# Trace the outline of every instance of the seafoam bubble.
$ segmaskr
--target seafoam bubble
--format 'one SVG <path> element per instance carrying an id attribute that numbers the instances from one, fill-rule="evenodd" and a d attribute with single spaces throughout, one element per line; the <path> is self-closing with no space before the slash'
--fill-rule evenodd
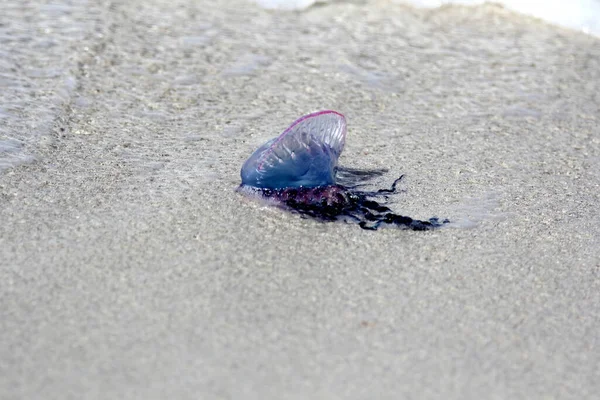
<path id="1" fill-rule="evenodd" d="M 0 140 L 0 154 L 3 153 L 11 153 L 19 151 L 22 148 L 23 144 L 22 142 L 14 139 L 9 139 L 5 140 Z"/>
<path id="2" fill-rule="evenodd" d="M 224 70 L 223 73 L 224 76 L 238 76 L 249 75 L 256 71 L 267 67 L 271 64 L 272 60 L 268 57 L 263 56 L 254 54 L 248 54 L 238 59 L 232 66 Z"/>
<path id="3" fill-rule="evenodd" d="M 4 170 L 15 166 L 33 162 L 34 160 L 33 156 L 27 154 L 23 154 L 22 151 L 24 146 L 24 142 L 14 139 L 7 139 L 3 140 L 0 140 L 0 172 Z"/>
<path id="4" fill-rule="evenodd" d="M 389 197 L 397 192 L 397 185 L 403 177 L 395 180 L 389 189 L 381 189 L 374 191 L 366 191 L 358 189 L 371 179 L 381 175 L 386 171 L 378 170 L 362 170 L 338 167 L 338 159 L 344 148 L 347 130 L 345 118 L 340 112 L 325 110 L 304 116 L 295 121 L 278 137 L 268 141 L 254 152 L 244 164 L 241 170 L 242 183 L 238 189 L 240 193 L 262 199 L 303 216 L 325 221 L 340 221 L 356 223 L 363 229 L 375 230 L 385 226 L 392 226 L 404 229 L 421 230 L 429 230 L 440 227 L 449 222 L 434 217 L 425 221 L 417 220 L 394 213 L 387 205 Z"/>
<path id="5" fill-rule="evenodd" d="M 511 213 L 499 211 L 501 197 L 499 192 L 491 191 L 478 197 L 472 197 L 466 198 L 457 206 L 453 208 L 452 213 L 457 216 L 447 226 L 451 228 L 456 228 L 465 229 L 478 227 L 485 221 L 494 221 L 499 222 L 512 217 Z"/>
<path id="6" fill-rule="evenodd" d="M 305 9 L 318 2 L 326 2 L 326 0 L 316 1 L 318 0 L 254 0 L 255 3 L 264 8 L 271 9 L 294 10 L 300 10 Z"/>

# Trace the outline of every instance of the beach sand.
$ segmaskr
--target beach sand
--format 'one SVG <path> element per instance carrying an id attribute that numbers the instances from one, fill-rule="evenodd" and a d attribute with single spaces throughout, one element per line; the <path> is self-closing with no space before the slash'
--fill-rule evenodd
<path id="1" fill-rule="evenodd" d="M 85 21 L 86 31 L 72 44 L 58 48 L 74 85 L 54 111 L 50 132 L 31 144 L 33 161 L 6 169 L 0 177 L 0 399 L 351 399 L 592 399 L 600 389 L 600 40 L 491 6 L 420 10 L 378 1 L 327 4 L 299 12 L 268 12 L 244 0 L 200 1 L 164 1 L 98 2 L 60 14 L 64 25 Z M 458 222 L 455 227 L 428 232 L 394 230 L 365 231 L 352 224 L 316 222 L 271 207 L 236 194 L 241 164 L 262 143 L 280 133 L 298 116 L 321 109 L 334 109 L 346 115 L 349 130 L 341 166 L 390 169 L 374 186 L 387 186 L 402 173 L 404 191 L 394 198 L 393 210 L 416 218 L 445 217 Z M 55 76 L 52 86 L 63 85 L 64 75 Z M 32 50 L 22 61 L 40 56 Z M 30 104 L 44 106 L 35 95 Z"/>

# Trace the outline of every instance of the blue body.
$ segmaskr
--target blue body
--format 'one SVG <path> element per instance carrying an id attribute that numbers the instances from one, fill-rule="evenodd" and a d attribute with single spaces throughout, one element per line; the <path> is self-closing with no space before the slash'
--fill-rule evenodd
<path id="1" fill-rule="evenodd" d="M 344 116 L 334 111 L 321 111 L 301 118 L 296 121 L 278 137 L 269 141 L 256 150 L 244 164 L 241 171 L 242 185 L 270 189 L 298 188 L 303 187 L 309 188 L 335 185 L 335 172 L 339 156 L 343 149 L 346 132 L 346 124 Z"/>
<path id="2" fill-rule="evenodd" d="M 259 188 L 280 189 L 285 188 L 326 186 L 335 184 L 335 168 L 337 164 L 337 157 L 329 147 L 312 141 L 308 148 L 297 149 L 287 158 L 274 157 L 276 166 L 267 165 L 263 164 L 263 168 L 256 168 L 257 161 L 261 156 L 271 146 L 272 140 L 257 150 L 246 162 L 242 168 L 241 172 L 242 184 Z"/>

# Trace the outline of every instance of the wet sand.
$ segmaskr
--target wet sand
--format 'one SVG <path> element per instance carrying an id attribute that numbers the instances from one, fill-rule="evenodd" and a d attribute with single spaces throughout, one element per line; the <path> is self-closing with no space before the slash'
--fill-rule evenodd
<path id="1" fill-rule="evenodd" d="M 309 399 L 590 399 L 600 392 L 600 96 L 600 40 L 493 7 L 418 10 L 381 1 L 330 4 L 292 13 L 268 12 L 242 0 L 213 2 L 176 0 L 121 3 L 98 2 L 62 15 L 64 25 L 87 21 L 85 34 L 70 46 L 58 46 L 74 84 L 53 111 L 52 128 L 27 146 L 36 161 L 6 169 L 0 176 L 0 393 L 1 399 Z M 392 208 L 413 218 L 446 217 L 464 227 L 417 233 L 390 229 L 369 233 L 352 224 L 314 222 L 235 194 L 242 162 L 264 141 L 281 133 L 296 117 L 320 109 L 336 109 L 347 116 L 349 131 L 342 166 L 390 169 L 374 184 L 387 187 L 400 174 L 407 176 Z M 51 86 L 60 88 L 66 75 L 56 75 Z M 21 61 L 40 57 L 33 49 Z M 32 96 L 31 104 L 42 107 L 40 97 Z"/>

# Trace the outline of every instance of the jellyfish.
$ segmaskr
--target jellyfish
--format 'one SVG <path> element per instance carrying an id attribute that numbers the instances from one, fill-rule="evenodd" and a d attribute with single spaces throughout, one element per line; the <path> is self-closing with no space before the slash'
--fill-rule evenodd
<path id="1" fill-rule="evenodd" d="M 372 178 L 385 174 L 386 170 L 362 170 L 338 166 L 338 160 L 344 148 L 347 130 L 345 117 L 340 113 L 330 110 L 324 110 L 304 116 L 295 121 L 278 137 L 270 140 L 255 151 L 242 166 L 239 192 L 264 199 L 280 207 L 298 214 L 306 218 L 313 218 L 322 221 L 342 221 L 356 223 L 362 228 L 368 230 L 376 230 L 381 227 L 388 226 L 420 231 L 438 228 L 449 222 L 434 217 L 424 221 L 397 214 L 388 206 L 389 196 L 398 193 L 397 185 L 404 176 L 397 178 L 390 187 L 373 191 L 360 190 Z"/>

